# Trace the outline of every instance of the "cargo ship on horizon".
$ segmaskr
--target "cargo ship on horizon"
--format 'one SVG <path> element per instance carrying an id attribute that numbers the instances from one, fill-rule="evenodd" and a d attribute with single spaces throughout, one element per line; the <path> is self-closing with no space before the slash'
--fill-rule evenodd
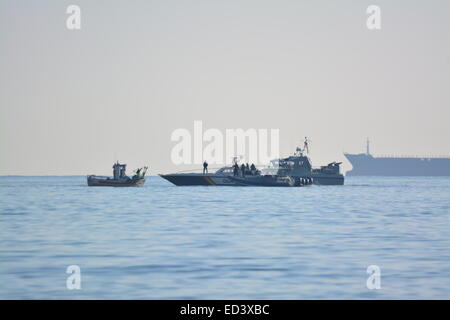
<path id="1" fill-rule="evenodd" d="M 346 172 L 346 176 L 450 176 L 450 157 L 446 156 L 431 157 L 427 156 L 375 156 L 370 154 L 369 141 L 367 138 L 366 153 L 354 154 L 344 153 L 344 155 L 352 165 L 352 170 Z"/>

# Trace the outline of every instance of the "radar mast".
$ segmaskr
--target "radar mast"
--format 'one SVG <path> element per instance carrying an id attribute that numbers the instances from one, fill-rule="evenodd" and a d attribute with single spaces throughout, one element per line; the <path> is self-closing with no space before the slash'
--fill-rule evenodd
<path id="1" fill-rule="evenodd" d="M 303 145 L 303 148 L 297 147 L 296 150 L 295 155 L 303 156 L 305 153 L 308 154 L 309 154 L 309 145 L 310 139 L 309 141 L 308 137 L 305 137 Z"/>

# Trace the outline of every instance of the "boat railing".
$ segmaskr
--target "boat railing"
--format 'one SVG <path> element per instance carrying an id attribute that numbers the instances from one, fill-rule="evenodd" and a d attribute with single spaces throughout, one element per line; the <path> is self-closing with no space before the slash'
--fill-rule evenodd
<path id="1" fill-rule="evenodd" d="M 210 173 L 215 172 L 223 168 L 231 168 L 233 167 L 230 163 L 229 165 L 225 165 L 220 167 L 208 167 L 208 172 Z M 177 171 L 177 173 L 201 173 L 203 172 L 203 168 L 195 168 L 197 169 L 193 169 L 187 170 Z M 264 168 L 269 168 L 266 166 L 255 166 L 257 170 L 260 170 Z M 273 169 L 272 167 L 271 169 Z M 240 169 L 240 166 L 239 167 Z"/>
<path id="2" fill-rule="evenodd" d="M 201 173 L 203 172 L 203 168 L 197 168 L 195 169 L 187 170 L 177 171 L 177 173 Z M 208 171 L 213 170 L 210 172 L 218 170 L 224 167 L 208 167 Z"/>
<path id="3" fill-rule="evenodd" d="M 437 158 L 441 159 L 446 158 L 450 158 L 450 156 L 448 155 L 394 155 L 390 154 L 392 155 L 371 155 L 375 158 L 405 158 L 424 159 L 432 159 Z"/>
<path id="4" fill-rule="evenodd" d="M 432 158 L 445 159 L 450 158 L 450 155 L 408 155 L 388 154 L 369 154 L 369 157 L 370 156 L 374 158 L 404 158 L 425 159 L 434 159 Z M 367 153 L 351 154 L 353 153 L 344 152 L 344 155 L 349 155 L 354 156 L 352 155 L 361 156 L 367 156 L 368 154 Z"/>

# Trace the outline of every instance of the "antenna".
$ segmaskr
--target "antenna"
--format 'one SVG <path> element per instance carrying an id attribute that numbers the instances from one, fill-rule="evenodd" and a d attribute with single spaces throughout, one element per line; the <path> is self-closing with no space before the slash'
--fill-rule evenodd
<path id="1" fill-rule="evenodd" d="M 366 154 L 369 155 L 370 155 L 370 142 L 369 138 L 367 138 L 366 143 Z"/>
<path id="2" fill-rule="evenodd" d="M 306 151 L 306 153 L 309 153 L 309 143 L 310 141 L 307 136 L 306 138 L 305 136 L 304 145 L 303 151 Z"/>
<path id="3" fill-rule="evenodd" d="M 311 140 L 307 138 L 309 137 L 305 137 L 303 145 L 303 149 L 299 147 L 297 147 L 295 152 L 294 155 L 296 155 L 303 156 L 304 152 L 309 153 L 309 144 L 311 141 Z"/>
<path id="4" fill-rule="evenodd" d="M 236 156 L 232 157 L 232 162 L 233 164 L 237 164 L 243 157 L 242 155 L 234 155 Z"/>

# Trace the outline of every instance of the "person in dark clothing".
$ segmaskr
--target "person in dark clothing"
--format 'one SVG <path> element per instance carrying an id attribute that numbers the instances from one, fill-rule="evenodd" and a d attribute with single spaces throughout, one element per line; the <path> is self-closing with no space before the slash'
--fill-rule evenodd
<path id="1" fill-rule="evenodd" d="M 233 166 L 233 170 L 234 176 L 238 176 L 239 168 L 238 164 L 236 162 Z"/>
<path id="2" fill-rule="evenodd" d="M 252 163 L 250 167 L 251 174 L 254 175 L 256 174 L 256 168 L 254 164 Z"/>
<path id="3" fill-rule="evenodd" d="M 136 171 L 134 178 L 139 178 L 140 176 L 141 168 L 138 168 Z"/>
<path id="4" fill-rule="evenodd" d="M 203 164 L 203 174 L 208 173 L 208 162 L 207 164 L 206 159 Z"/>
<path id="5" fill-rule="evenodd" d="M 245 170 L 246 168 L 244 164 L 241 165 L 242 177 L 245 177 Z"/>

